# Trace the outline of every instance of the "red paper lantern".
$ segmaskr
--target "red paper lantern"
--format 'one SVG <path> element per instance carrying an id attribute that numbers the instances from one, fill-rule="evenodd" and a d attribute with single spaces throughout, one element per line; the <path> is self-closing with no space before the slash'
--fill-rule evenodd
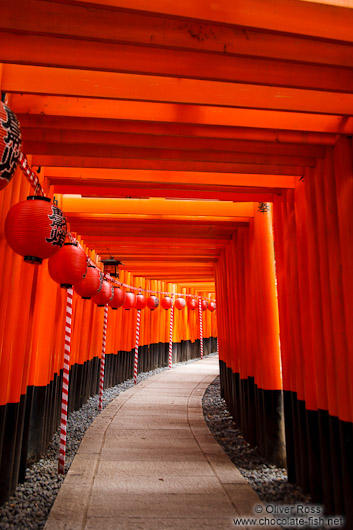
<path id="1" fill-rule="evenodd" d="M 0 190 L 6 186 L 12 178 L 17 166 L 21 143 L 22 142 L 21 137 L 20 125 L 14 113 L 2 102 L 0 102 Z"/>
<path id="2" fill-rule="evenodd" d="M 172 307 L 172 298 L 168 296 L 166 296 L 162 298 L 161 303 L 162 309 L 163 307 L 166 311 L 167 310 Z"/>
<path id="3" fill-rule="evenodd" d="M 151 309 L 152 310 L 156 309 L 159 305 L 159 298 L 153 295 L 147 298 L 147 307 Z"/>
<path id="4" fill-rule="evenodd" d="M 207 309 L 208 305 L 208 301 L 207 300 L 203 300 L 202 299 L 201 304 L 202 311 L 205 311 Z"/>
<path id="5" fill-rule="evenodd" d="M 111 299 L 108 303 L 109 306 L 114 310 L 116 310 L 122 306 L 123 306 L 125 299 L 125 293 L 121 288 L 117 287 L 112 287 L 113 291 L 113 295 Z"/>
<path id="6" fill-rule="evenodd" d="M 184 298 L 178 297 L 175 301 L 175 306 L 178 310 L 182 310 L 186 305 L 186 302 Z"/>
<path id="7" fill-rule="evenodd" d="M 141 293 L 138 293 L 136 296 L 136 309 L 141 310 L 145 308 L 147 303 L 145 296 Z"/>
<path id="8" fill-rule="evenodd" d="M 104 280 L 100 282 L 102 283 L 101 284 L 100 288 L 98 288 L 98 293 L 93 296 L 92 297 L 92 301 L 98 305 L 98 307 L 102 307 L 106 305 L 108 303 L 111 296 L 111 285 L 108 281 Z"/>
<path id="9" fill-rule="evenodd" d="M 189 298 L 188 300 L 188 304 L 187 304 L 189 309 L 191 310 L 195 310 L 197 307 L 197 300 L 194 298 Z"/>
<path id="10" fill-rule="evenodd" d="M 86 271 L 87 259 L 85 252 L 75 243 L 64 243 L 63 247 L 52 257 L 48 261 L 48 268 L 50 276 L 55 282 L 59 283 L 61 287 L 66 288 L 72 287 L 73 285 L 81 280 Z"/>
<path id="11" fill-rule="evenodd" d="M 130 309 L 135 307 L 136 305 L 136 295 L 132 292 L 127 292 L 126 295 L 125 301 L 123 305 L 123 308 L 127 310 L 131 310 Z"/>
<path id="12" fill-rule="evenodd" d="M 210 302 L 208 305 L 208 308 L 210 312 L 212 312 L 216 309 L 216 305 L 215 302 L 211 301 Z"/>
<path id="13" fill-rule="evenodd" d="M 84 299 L 91 299 L 92 296 L 96 294 L 100 284 L 100 274 L 98 269 L 94 265 L 88 264 L 87 270 L 85 278 L 80 281 L 74 285 L 74 291 Z"/>
<path id="14" fill-rule="evenodd" d="M 35 264 L 41 264 L 42 260 L 50 257 L 57 253 L 63 245 L 65 240 L 67 231 L 65 215 L 59 208 L 51 203 L 49 198 L 38 196 L 29 196 L 26 201 L 15 204 L 8 212 L 5 223 L 5 232 L 7 240 L 12 249 L 18 254 L 24 256 L 24 261 Z"/>

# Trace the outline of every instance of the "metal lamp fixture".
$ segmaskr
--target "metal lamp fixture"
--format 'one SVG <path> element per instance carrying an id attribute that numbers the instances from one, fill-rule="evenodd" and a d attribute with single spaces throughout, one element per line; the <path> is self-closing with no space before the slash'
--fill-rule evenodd
<path id="1" fill-rule="evenodd" d="M 124 264 L 112 256 L 109 258 L 101 261 L 104 265 L 104 272 L 109 275 L 116 278 L 119 278 L 119 273 L 118 268 L 119 264 L 124 265 Z"/>

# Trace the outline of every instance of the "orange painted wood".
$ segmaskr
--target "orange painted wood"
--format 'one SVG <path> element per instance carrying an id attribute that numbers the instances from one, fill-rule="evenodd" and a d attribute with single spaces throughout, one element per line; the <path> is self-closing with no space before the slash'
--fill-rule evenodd
<path id="1" fill-rule="evenodd" d="M 15 93 L 60 96 L 91 97 L 107 99 L 129 100 L 219 106 L 254 109 L 285 110 L 327 114 L 351 114 L 353 107 L 353 95 L 348 93 L 340 93 L 279 87 L 191 79 L 95 71 L 85 71 L 70 69 L 4 64 L 2 84 L 4 92 Z"/>
<path id="2" fill-rule="evenodd" d="M 220 4 L 210 4 L 205 6 L 203 2 L 194 2 L 190 4 L 184 0 L 175 5 L 166 4 L 163 0 L 156 0 L 152 2 L 145 0 L 101 0 L 86 0 L 80 3 L 88 6 L 92 4 L 145 12 L 147 13 L 177 16 L 250 27 L 281 31 L 287 33 L 301 34 L 352 42 L 351 28 L 353 23 L 353 14 L 351 10 L 340 7 L 306 3 L 296 0 L 270 0 L 267 4 L 267 9 L 263 11 L 263 3 L 259 0 L 249 0 L 244 4 L 235 6 L 231 0 L 224 1 Z M 311 24 L 313 20 L 317 21 L 315 25 Z"/>
<path id="3" fill-rule="evenodd" d="M 323 158 L 325 154 L 324 147 L 319 145 L 306 145 L 275 143 L 244 140 L 236 140 L 217 138 L 188 137 L 164 135 L 98 131 L 76 130 L 52 128 L 25 127 L 21 126 L 21 132 L 25 141 L 51 144 L 72 143 L 91 145 L 89 144 L 113 145 L 129 147 L 141 147 L 165 149 L 198 150 L 212 149 L 212 151 L 229 151 L 237 153 L 251 153 L 296 156 L 312 158 Z"/>
<path id="4" fill-rule="evenodd" d="M 236 57 L 218 54 L 207 54 L 185 51 L 107 42 L 83 41 L 74 39 L 21 33 L 17 34 L 0 32 L 1 62 L 38 66 L 65 67 L 77 69 L 100 70 L 151 75 L 166 75 L 175 77 L 194 78 L 200 79 L 283 86 L 298 88 L 342 91 L 350 91 L 352 87 L 352 75 L 348 69 L 323 65 L 298 64 L 293 61 L 291 65 L 285 61 L 263 58 Z"/>
<path id="5" fill-rule="evenodd" d="M 118 120 L 106 118 L 96 118 L 72 116 L 60 116 L 44 114 L 25 114 L 17 111 L 16 113 L 23 128 L 32 127 L 39 129 L 60 129 L 80 131 L 80 130 L 89 131 L 112 132 L 142 134 L 183 136 L 195 138 L 211 138 L 216 141 L 220 139 L 230 139 L 272 142 L 276 144 L 289 143 L 298 143 L 304 146 L 313 144 L 322 145 L 333 145 L 337 140 L 337 135 L 330 133 L 294 131 L 274 129 L 273 127 L 261 128 L 217 126 L 213 125 L 204 125 L 193 123 L 175 123 L 132 120 Z"/>
<path id="6" fill-rule="evenodd" d="M 237 22 L 235 26 L 226 25 L 200 21 L 175 19 L 150 13 L 106 9 L 105 4 L 100 7 L 96 1 L 87 8 L 82 3 L 70 4 L 54 2 L 43 2 L 39 0 L 17 0 L 15 4 L 2 5 L 2 27 L 17 34 L 24 31 L 49 35 L 73 36 L 77 38 L 116 41 L 176 48 L 183 48 L 211 52 L 247 55 L 259 57 L 270 57 L 315 63 L 338 64 L 345 66 L 352 66 L 353 62 L 350 46 L 341 41 L 341 36 L 335 41 L 320 40 L 282 33 L 252 29 L 247 24 L 243 27 Z M 323 29 L 317 23 L 316 32 Z M 35 17 L 31 16 L 35 12 Z"/>
<path id="7" fill-rule="evenodd" d="M 186 149 L 164 149 L 152 148 L 132 147 L 117 145 L 92 144 L 44 143 L 25 141 L 23 144 L 23 150 L 39 157 L 41 156 L 86 157 L 91 160 L 94 167 L 94 158 L 117 159 L 123 160 L 130 159 L 152 161 L 179 161 L 195 163 L 200 162 L 209 162 L 212 164 L 220 163 L 226 166 L 227 163 L 232 164 L 268 164 L 274 166 L 283 166 L 287 168 L 292 165 L 295 168 L 299 166 L 306 167 L 314 167 L 316 162 L 314 158 L 309 158 L 300 156 L 248 153 L 223 151 Z"/>
<path id="8" fill-rule="evenodd" d="M 349 117 L 344 119 L 339 115 L 312 114 L 305 112 L 293 112 L 222 107 L 146 102 L 64 97 L 60 96 L 42 96 L 13 94 L 11 100 L 12 110 L 16 113 L 50 114 L 51 115 L 64 116 L 129 120 L 141 120 L 180 123 L 194 123 L 205 125 L 266 128 L 270 125 L 272 129 L 278 128 L 287 130 L 349 134 L 353 132 L 353 119 Z M 339 82 L 345 85 L 348 91 L 353 89 L 353 71 L 351 81 L 339 78 Z"/>

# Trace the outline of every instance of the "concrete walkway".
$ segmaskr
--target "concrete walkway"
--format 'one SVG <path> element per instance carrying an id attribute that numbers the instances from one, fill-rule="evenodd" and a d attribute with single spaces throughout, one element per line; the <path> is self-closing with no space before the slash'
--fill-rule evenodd
<path id="1" fill-rule="evenodd" d="M 241 515 L 253 516 L 252 506 L 262 503 L 213 438 L 203 418 L 202 395 L 218 373 L 218 357 L 211 358 L 181 366 L 154 376 L 123 393 L 104 410 L 87 431 L 50 514 L 45 530 L 73 529 L 82 530 L 157 530 L 161 529 L 180 530 L 243 528 L 234 524 L 233 519 Z"/>

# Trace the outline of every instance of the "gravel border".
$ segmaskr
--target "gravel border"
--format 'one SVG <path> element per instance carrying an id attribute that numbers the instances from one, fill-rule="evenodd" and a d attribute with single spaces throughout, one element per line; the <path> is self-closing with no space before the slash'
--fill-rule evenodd
<path id="1" fill-rule="evenodd" d="M 41 459 L 27 468 L 25 481 L 17 486 L 16 491 L 7 502 L 0 506 L 0 530 L 40 530 L 44 527 L 55 499 L 68 470 L 79 447 L 85 432 L 100 412 L 98 408 L 98 394 L 89 399 L 78 411 L 71 412 L 68 417 L 66 446 L 65 475 L 57 474 L 60 437 L 60 427 L 56 432 L 45 453 Z M 133 378 L 103 391 L 103 409 L 121 393 L 134 386 Z M 139 374 L 137 382 L 141 382 L 169 368 L 163 367 L 151 371 Z M 179 366 L 195 362 L 201 359 L 197 358 L 175 364 L 172 366 Z M 204 357 L 217 355 L 214 353 Z"/>
<path id="2" fill-rule="evenodd" d="M 68 418 L 65 475 L 58 475 L 57 470 L 60 438 L 58 429 L 42 458 L 27 469 L 25 482 L 19 485 L 11 498 L 0 507 L 0 530 L 40 530 L 44 527 L 53 503 L 87 429 L 98 415 L 98 394 L 89 399 L 78 411 L 71 412 Z M 310 503 L 310 497 L 303 494 L 299 487 L 287 482 L 286 470 L 267 463 L 263 457 L 245 441 L 228 410 L 225 402 L 220 395 L 219 375 L 208 387 L 202 401 L 205 420 L 211 432 L 223 449 L 264 502 L 287 504 Z M 133 378 L 103 392 L 103 409 L 120 394 L 133 386 Z M 138 383 L 169 368 L 165 367 L 139 374 Z M 199 358 L 178 363 L 172 366 L 184 365 L 201 360 Z M 218 355 L 213 353 L 206 357 Z"/>
<path id="3" fill-rule="evenodd" d="M 205 392 L 202 402 L 205 420 L 211 432 L 226 453 L 242 474 L 249 482 L 260 498 L 266 503 L 295 504 L 311 503 L 311 499 L 297 486 L 288 482 L 286 469 L 268 463 L 258 452 L 256 447 L 252 447 L 244 439 L 241 432 L 227 408 L 227 404 L 220 394 L 220 379 L 218 375 Z"/>

